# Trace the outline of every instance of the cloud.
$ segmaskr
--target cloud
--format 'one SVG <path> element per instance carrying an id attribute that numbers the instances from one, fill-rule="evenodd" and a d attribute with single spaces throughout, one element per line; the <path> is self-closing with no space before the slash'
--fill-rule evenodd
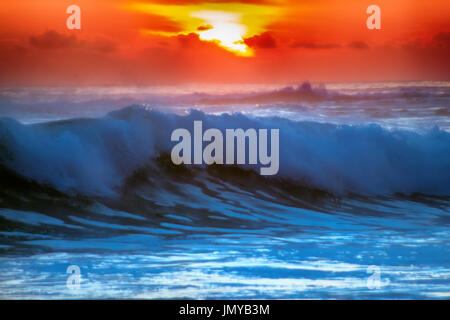
<path id="1" fill-rule="evenodd" d="M 37 36 L 30 36 L 29 41 L 32 46 L 41 49 L 60 49 L 65 48 L 76 47 L 79 43 L 74 35 L 68 36 L 64 35 L 52 30 L 51 30 Z"/>
<path id="2" fill-rule="evenodd" d="M 362 41 L 353 41 L 348 44 L 349 49 L 350 48 L 362 50 L 360 49 L 369 49 L 369 45 L 366 43 Z"/>
<path id="3" fill-rule="evenodd" d="M 65 35 L 57 32 L 53 30 L 49 30 L 40 35 L 34 36 L 29 36 L 29 42 L 32 47 L 39 49 L 49 50 L 58 49 L 70 49 L 74 48 L 90 50 L 95 51 L 102 53 L 107 53 L 114 52 L 117 47 L 116 43 L 110 40 L 106 39 L 97 39 L 92 41 L 78 40 L 75 35 Z"/>
<path id="4" fill-rule="evenodd" d="M 190 33 L 188 34 L 181 34 L 169 37 L 168 40 L 176 40 L 178 47 L 178 51 L 180 48 L 184 49 L 188 49 L 203 50 L 205 49 L 211 53 L 221 52 L 227 55 L 230 55 L 230 53 L 222 48 L 218 45 L 217 41 L 202 41 L 197 33 Z"/>
<path id="5" fill-rule="evenodd" d="M 289 46 L 292 48 L 296 48 L 315 49 L 331 49 L 340 48 L 341 46 L 337 44 L 331 43 L 325 43 L 321 44 L 310 42 L 306 42 L 296 41 Z"/>
<path id="6" fill-rule="evenodd" d="M 415 51 L 434 50 L 446 52 L 450 47 L 450 32 L 440 32 L 436 34 L 428 41 L 422 38 L 418 38 L 414 39 L 402 44 L 401 47 L 403 49 L 411 51 L 409 52 Z"/>
<path id="7" fill-rule="evenodd" d="M 437 47 L 444 48 L 450 48 L 450 32 L 440 32 L 434 36 L 432 40 L 434 45 Z"/>
<path id="8" fill-rule="evenodd" d="M 175 38 L 177 39 L 179 43 L 183 48 L 187 48 L 195 46 L 198 46 L 201 42 L 198 35 L 194 33 L 192 33 L 185 35 L 181 34 L 174 37 Z"/>
<path id="9" fill-rule="evenodd" d="M 275 48 L 277 47 L 277 43 L 275 39 L 270 33 L 266 32 L 259 35 L 256 35 L 252 37 L 244 39 L 244 43 L 248 46 L 252 48 L 267 49 L 271 48 Z"/>
<path id="10" fill-rule="evenodd" d="M 203 25 L 201 26 L 200 26 L 196 29 L 199 31 L 205 31 L 209 30 L 213 28 L 211 25 Z"/>

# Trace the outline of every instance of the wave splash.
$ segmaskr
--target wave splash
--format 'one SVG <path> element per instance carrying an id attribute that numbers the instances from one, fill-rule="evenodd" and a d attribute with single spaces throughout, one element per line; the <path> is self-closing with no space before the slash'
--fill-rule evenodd
<path id="1" fill-rule="evenodd" d="M 47 184 L 63 192 L 97 196 L 115 196 L 129 178 L 141 168 L 155 167 L 155 159 L 170 151 L 174 143 L 170 141 L 171 132 L 177 128 L 192 128 L 193 120 L 202 120 L 205 128 L 217 128 L 224 131 L 228 128 L 280 129 L 280 170 L 277 179 L 286 179 L 298 185 L 319 189 L 335 194 L 388 195 L 398 193 L 410 194 L 417 193 L 432 195 L 450 195 L 450 134 L 436 127 L 424 133 L 400 130 L 388 130 L 376 125 L 347 126 L 312 122 L 300 122 L 274 117 L 263 118 L 249 117 L 241 113 L 212 115 L 195 110 L 186 115 L 167 114 L 137 106 L 131 106 L 95 119 L 80 119 L 25 125 L 9 118 L 0 119 L 0 164 L 21 176 L 42 184 Z M 247 165 L 243 169 L 254 169 Z"/>

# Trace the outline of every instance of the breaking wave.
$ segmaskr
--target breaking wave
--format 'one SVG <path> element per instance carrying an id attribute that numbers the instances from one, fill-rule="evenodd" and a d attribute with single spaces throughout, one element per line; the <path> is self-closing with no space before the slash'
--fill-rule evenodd
<path id="1" fill-rule="evenodd" d="M 276 183 L 283 179 L 295 185 L 319 189 L 333 194 L 388 195 L 398 193 L 408 194 L 417 193 L 432 195 L 450 195 L 450 133 L 441 130 L 437 127 L 422 133 L 403 130 L 388 130 L 376 125 L 349 126 L 311 122 L 299 122 L 277 117 L 250 117 L 240 113 L 212 115 L 195 110 L 186 115 L 167 114 L 137 106 L 131 106 L 94 119 L 76 119 L 27 125 L 9 118 L 0 118 L 0 162 L 4 170 L 39 184 L 49 186 L 65 193 L 101 196 L 113 196 L 122 190 L 127 181 L 143 168 L 157 169 L 157 159 L 170 152 L 174 144 L 170 139 L 171 132 L 178 127 L 192 130 L 194 120 L 202 120 L 204 129 L 217 128 L 223 131 L 227 128 L 255 128 L 280 129 L 280 170 L 277 176 L 263 179 L 266 184 Z M 197 173 L 209 168 L 196 167 Z M 245 170 L 257 168 L 250 166 L 242 166 Z M 172 174 L 165 179 L 175 179 Z"/>

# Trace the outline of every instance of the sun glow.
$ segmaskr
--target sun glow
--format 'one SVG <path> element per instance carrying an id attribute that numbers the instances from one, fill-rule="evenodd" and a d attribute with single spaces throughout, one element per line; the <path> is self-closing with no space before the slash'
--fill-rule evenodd
<path id="1" fill-rule="evenodd" d="M 210 41 L 216 41 L 221 46 L 228 50 L 244 56 L 252 56 L 252 51 L 243 41 L 244 36 L 247 34 L 247 27 L 241 23 L 241 15 L 236 13 L 217 11 L 200 11 L 198 12 L 193 12 L 191 17 L 203 19 L 207 25 L 211 27 L 206 30 L 200 31 L 197 32 L 201 40 Z"/>
<path id="2" fill-rule="evenodd" d="M 253 50 L 244 43 L 244 39 L 264 32 L 266 27 L 279 12 L 277 8 L 273 6 L 266 5 L 231 3 L 207 3 L 199 5 L 163 5 L 147 3 L 130 3 L 125 7 L 129 10 L 143 12 L 163 16 L 178 23 L 183 27 L 183 31 L 179 32 L 172 32 L 153 30 L 141 30 L 142 34 L 158 34 L 164 36 L 175 36 L 181 34 L 185 34 L 194 33 L 199 35 L 200 40 L 214 42 L 219 46 L 237 55 L 246 57 L 253 56 Z"/>

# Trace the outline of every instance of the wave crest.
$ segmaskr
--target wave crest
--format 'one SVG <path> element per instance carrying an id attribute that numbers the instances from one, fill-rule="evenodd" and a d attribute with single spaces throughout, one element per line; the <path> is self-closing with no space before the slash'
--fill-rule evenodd
<path id="1" fill-rule="evenodd" d="M 308 186 L 337 194 L 353 193 L 358 194 L 384 195 L 396 193 L 421 193 L 433 195 L 450 195 L 450 133 L 434 128 L 425 133 L 397 130 L 387 130 L 377 125 L 352 126 L 305 122 L 298 122 L 276 117 L 264 118 L 249 117 L 240 113 L 233 114 L 211 115 L 195 110 L 184 116 L 163 113 L 136 106 L 130 106 L 97 119 L 78 119 L 30 125 L 25 125 L 8 118 L 0 118 L 0 161 L 7 168 L 26 178 L 50 185 L 62 191 L 90 195 L 110 196 L 116 194 L 124 183 L 136 170 L 153 164 L 162 153 L 169 153 L 173 145 L 169 137 L 175 128 L 192 128 L 193 120 L 202 120 L 204 128 L 217 128 L 221 130 L 228 128 L 255 128 L 280 129 L 280 169 L 278 178 L 288 179 L 298 185 Z"/>

